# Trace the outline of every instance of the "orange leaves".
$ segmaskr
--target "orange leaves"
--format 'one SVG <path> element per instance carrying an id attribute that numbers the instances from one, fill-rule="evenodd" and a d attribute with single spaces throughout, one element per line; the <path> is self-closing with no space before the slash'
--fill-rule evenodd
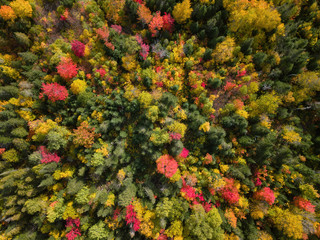
<path id="1" fill-rule="evenodd" d="M 96 32 L 100 38 L 104 41 L 105 46 L 112 50 L 114 50 L 114 45 L 110 42 L 109 41 L 109 29 L 105 26 L 103 26 L 103 27 L 96 30 Z"/>
<path id="2" fill-rule="evenodd" d="M 100 134 L 97 134 L 93 131 L 95 131 L 95 128 L 89 126 L 88 122 L 85 121 L 81 123 L 81 124 L 78 128 L 73 130 L 73 137 L 74 135 L 73 143 L 80 146 L 84 146 L 86 148 L 91 148 L 91 147 L 94 142 L 94 138 L 100 136 Z"/>
<path id="3" fill-rule="evenodd" d="M 15 13 L 11 7 L 9 6 L 3 5 L 2 7 L 1 5 L 0 11 L 0 15 L 3 19 L 7 21 L 9 20 L 13 20 L 17 17 Z"/>
<path id="4" fill-rule="evenodd" d="M 148 24 L 150 23 L 153 17 L 151 13 L 150 9 L 143 4 L 139 4 L 138 10 L 137 13 L 139 17 L 138 19 L 143 22 L 143 23 Z"/>

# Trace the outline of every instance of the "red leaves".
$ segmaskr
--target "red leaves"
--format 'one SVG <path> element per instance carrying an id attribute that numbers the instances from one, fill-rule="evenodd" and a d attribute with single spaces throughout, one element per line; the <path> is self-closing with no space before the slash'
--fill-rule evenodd
<path id="1" fill-rule="evenodd" d="M 76 64 L 73 63 L 71 59 L 63 59 L 57 67 L 58 73 L 60 76 L 66 80 L 69 80 L 75 77 L 77 74 L 78 69 Z"/>
<path id="2" fill-rule="evenodd" d="M 232 179 L 226 179 L 227 184 L 220 190 L 222 198 L 223 198 L 230 204 L 236 204 L 239 200 L 240 196 L 239 195 L 238 190 L 234 185 L 234 180 Z"/>
<path id="3" fill-rule="evenodd" d="M 106 72 L 104 68 L 99 68 L 101 69 L 98 69 L 95 71 L 99 73 L 101 78 L 103 78 L 105 76 Z"/>
<path id="4" fill-rule="evenodd" d="M 160 15 L 160 11 L 158 11 L 154 17 L 152 19 L 149 24 L 149 29 L 152 34 L 152 36 L 156 36 L 156 35 L 161 29 L 166 30 L 170 32 L 174 31 L 173 30 L 174 19 L 172 18 L 170 14 L 165 13 L 164 17 Z"/>
<path id="5" fill-rule="evenodd" d="M 140 57 L 141 55 L 143 59 L 146 60 L 147 57 L 149 53 L 150 48 L 149 45 L 148 45 L 144 43 L 143 42 L 143 41 L 140 35 L 137 34 L 136 37 L 136 39 L 140 46 L 142 50 L 140 52 Z"/>
<path id="6" fill-rule="evenodd" d="M 71 48 L 75 55 L 80 58 L 84 56 L 85 50 L 85 44 L 84 44 L 81 42 L 76 40 L 72 42 L 72 48 Z"/>
<path id="7" fill-rule="evenodd" d="M 187 158 L 189 154 L 189 150 L 188 150 L 185 148 L 183 148 L 183 149 L 179 156 L 183 158 Z"/>
<path id="8" fill-rule="evenodd" d="M 224 87 L 225 92 L 226 91 L 230 91 L 236 87 L 237 85 L 233 83 L 229 82 L 228 81 Z"/>
<path id="9" fill-rule="evenodd" d="M 81 234 L 79 228 L 80 224 L 80 220 L 78 219 L 73 219 L 69 218 L 65 221 L 67 221 L 66 226 L 67 227 L 71 227 L 71 229 L 66 235 L 66 236 L 68 240 L 72 240 L 76 238 L 77 236 L 81 236 Z"/>
<path id="10" fill-rule="evenodd" d="M 297 197 L 294 197 L 294 202 L 293 202 L 295 206 L 303 210 L 307 211 L 311 213 L 314 213 L 315 211 L 315 207 L 310 201 L 299 196 L 295 196 Z"/>
<path id="11" fill-rule="evenodd" d="M 42 163 L 58 162 L 57 163 L 60 161 L 60 157 L 55 153 L 53 154 L 48 152 L 45 146 L 40 146 L 39 149 L 42 157 L 41 162 Z"/>
<path id="12" fill-rule="evenodd" d="M 163 30 L 166 30 L 170 32 L 170 34 L 173 30 L 174 26 L 174 19 L 169 12 L 169 14 L 167 14 L 166 11 L 164 16 L 162 16 L 163 20 Z"/>
<path id="13" fill-rule="evenodd" d="M 68 92 L 66 88 L 65 87 L 60 85 L 57 83 L 47 83 L 49 84 L 42 83 L 42 87 L 41 89 L 42 91 L 39 96 L 39 99 L 41 99 L 45 96 L 43 95 L 47 96 L 50 101 L 54 102 L 60 100 L 64 101 L 68 96 Z"/>
<path id="14" fill-rule="evenodd" d="M 254 199 L 261 200 L 266 202 L 270 205 L 272 205 L 274 203 L 275 199 L 274 192 L 268 187 L 266 187 L 254 193 L 253 197 Z"/>
<path id="15" fill-rule="evenodd" d="M 134 210 L 134 206 L 131 204 L 127 206 L 126 213 L 126 219 L 127 225 L 130 224 L 134 231 L 138 231 L 140 227 L 140 222 L 137 218 L 136 212 Z"/>
<path id="16" fill-rule="evenodd" d="M 157 171 L 162 174 L 163 174 L 168 178 L 172 177 L 176 172 L 178 169 L 178 165 L 174 158 L 168 155 L 164 155 L 159 158 L 158 158 L 156 162 L 157 164 Z"/>

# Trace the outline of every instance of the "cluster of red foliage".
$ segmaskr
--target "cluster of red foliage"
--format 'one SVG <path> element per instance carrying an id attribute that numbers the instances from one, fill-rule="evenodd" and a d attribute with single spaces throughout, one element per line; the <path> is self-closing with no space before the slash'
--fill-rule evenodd
<path id="1" fill-rule="evenodd" d="M 181 138 L 181 134 L 172 132 L 172 133 L 169 134 L 171 140 L 180 140 Z"/>
<path id="2" fill-rule="evenodd" d="M 84 44 L 81 42 L 77 40 L 76 40 L 72 42 L 72 48 L 71 48 L 75 55 L 80 58 L 84 56 L 85 50 L 85 44 Z"/>
<path id="3" fill-rule="evenodd" d="M 310 201 L 299 196 L 295 196 L 297 197 L 294 197 L 294 202 L 293 202 L 295 206 L 303 210 L 307 211 L 311 213 L 314 213 L 315 211 L 315 207 Z"/>
<path id="4" fill-rule="evenodd" d="M 122 31 L 122 27 L 119 25 L 111 25 L 111 28 L 118 32 L 120 34 Z"/>
<path id="5" fill-rule="evenodd" d="M 126 211 L 126 219 L 127 225 L 130 224 L 130 225 L 133 229 L 134 231 L 138 231 L 140 227 L 140 222 L 137 218 L 136 215 L 136 211 L 135 213 L 134 208 L 132 204 L 131 204 L 127 206 Z"/>
<path id="6" fill-rule="evenodd" d="M 265 201 L 270 205 L 272 205 L 273 204 L 275 200 L 275 196 L 273 191 L 268 187 L 266 187 L 254 193 L 253 198 L 259 200 Z"/>
<path id="7" fill-rule="evenodd" d="M 173 31 L 174 27 L 174 19 L 169 12 L 169 14 L 168 14 L 165 12 L 164 14 L 166 15 L 162 16 L 163 20 L 163 30 L 166 30 L 170 32 L 171 33 Z"/>
<path id="8" fill-rule="evenodd" d="M 162 29 L 171 32 L 173 31 L 174 21 L 174 20 L 170 14 L 165 13 L 164 17 L 163 15 L 162 17 L 160 11 L 158 11 L 154 17 L 152 19 L 149 24 L 149 29 L 152 34 L 152 36 L 156 36 L 157 33 Z"/>
<path id="9" fill-rule="evenodd" d="M 58 163 L 60 161 L 60 157 L 55 153 L 53 154 L 48 152 L 48 151 L 45 146 L 40 146 L 39 148 L 41 156 L 42 156 L 41 163 L 45 163 L 56 162 Z"/>
<path id="10" fill-rule="evenodd" d="M 228 81 L 224 87 L 224 91 L 230 91 L 236 87 L 237 85 L 234 83 L 232 83 Z"/>
<path id="11" fill-rule="evenodd" d="M 168 178 L 172 177 L 176 172 L 178 168 L 178 164 L 174 158 L 169 155 L 164 155 L 159 158 L 158 158 L 156 162 L 157 164 L 157 171 L 162 174 L 163 174 Z"/>
<path id="12" fill-rule="evenodd" d="M 50 101 L 54 102 L 60 100 L 64 101 L 68 96 L 68 92 L 66 88 L 65 87 L 60 85 L 57 83 L 47 83 L 49 84 L 42 83 L 42 89 L 41 87 L 42 92 L 40 93 L 39 98 L 40 99 L 44 98 L 44 95 L 47 96 Z"/>
<path id="13" fill-rule="evenodd" d="M 179 155 L 179 156 L 183 158 L 187 158 L 189 154 L 189 150 L 188 150 L 185 148 L 183 148 L 183 149 Z"/>
<path id="14" fill-rule="evenodd" d="M 60 76 L 66 80 L 69 80 L 75 77 L 77 74 L 78 69 L 76 64 L 73 63 L 71 59 L 63 59 L 57 67 L 58 73 Z"/>
<path id="15" fill-rule="evenodd" d="M 103 78 L 105 76 L 106 72 L 104 68 L 99 68 L 101 69 L 98 69 L 95 71 L 99 73 L 101 78 Z"/>
<path id="16" fill-rule="evenodd" d="M 140 46 L 142 50 L 140 52 L 140 57 L 141 55 L 144 60 L 147 58 L 147 57 L 149 53 L 150 48 L 149 45 L 148 45 L 144 43 L 143 42 L 143 41 L 140 35 L 137 34 L 135 37 L 136 37 L 136 39 Z"/>
<path id="17" fill-rule="evenodd" d="M 239 200 L 240 196 L 239 195 L 238 189 L 234 186 L 234 179 L 225 179 L 226 183 L 226 185 L 220 190 L 222 198 L 223 198 L 230 204 L 236 204 Z"/>
<path id="18" fill-rule="evenodd" d="M 212 204 L 205 201 L 205 200 L 202 193 L 196 193 L 196 189 L 191 186 L 187 185 L 184 179 L 182 177 L 183 186 L 180 191 L 182 196 L 187 200 L 192 202 L 193 205 L 201 204 L 205 210 L 207 212 L 211 210 Z"/>
<path id="19" fill-rule="evenodd" d="M 66 235 L 67 239 L 70 240 L 74 240 L 77 236 L 81 236 L 81 234 L 79 228 L 80 224 L 80 220 L 78 219 L 73 219 L 69 218 L 65 221 L 67 221 L 66 225 L 67 229 L 69 227 L 71 227 L 71 229 Z"/>
<path id="20" fill-rule="evenodd" d="M 61 22 L 62 21 L 66 21 L 69 17 L 69 12 L 67 8 L 61 16 L 60 17 Z"/>

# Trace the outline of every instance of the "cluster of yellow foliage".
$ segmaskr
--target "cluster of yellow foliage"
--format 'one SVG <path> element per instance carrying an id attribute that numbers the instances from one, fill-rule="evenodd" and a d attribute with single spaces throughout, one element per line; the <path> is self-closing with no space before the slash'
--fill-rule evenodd
<path id="1" fill-rule="evenodd" d="M 187 19 L 191 17 L 191 14 L 193 10 L 191 7 L 190 0 L 185 0 L 181 3 L 179 3 L 174 6 L 174 8 L 172 12 L 174 19 L 180 24 L 184 23 Z"/>
<path id="2" fill-rule="evenodd" d="M 185 133 L 187 129 L 187 126 L 184 124 L 177 121 L 174 121 L 173 123 L 168 126 L 168 129 L 172 132 L 178 133 L 182 136 L 180 137 L 184 137 Z"/>
<path id="3" fill-rule="evenodd" d="M 256 43 L 260 43 L 265 40 L 265 32 L 270 32 L 276 30 L 275 34 L 271 38 L 272 42 L 276 40 L 276 36 L 284 35 L 284 25 L 281 21 L 281 18 L 279 13 L 276 9 L 272 7 L 272 3 L 268 3 L 267 1 L 259 0 L 241 0 L 237 1 L 231 0 L 223 1 L 224 6 L 230 13 L 229 26 L 231 31 L 237 33 L 237 36 L 241 36 L 241 40 L 254 36 L 252 34 L 253 31 L 258 31 L 258 33 L 255 37 Z"/>
<path id="4" fill-rule="evenodd" d="M 279 230 L 284 232 L 287 236 L 293 239 L 301 239 L 303 236 L 304 230 L 303 232 L 303 227 L 302 223 L 303 217 L 300 215 L 293 213 L 289 210 L 288 209 L 284 210 L 278 207 L 275 207 L 269 211 L 269 215 L 271 218 L 274 224 Z"/>
<path id="5" fill-rule="evenodd" d="M 275 114 L 278 107 L 281 102 L 282 102 L 279 96 L 276 95 L 274 91 L 273 92 L 263 95 L 258 99 L 255 101 L 251 102 L 250 106 L 251 110 L 251 114 L 254 116 L 257 116 L 264 113 L 267 114 Z"/>
<path id="6" fill-rule="evenodd" d="M 233 56 L 233 52 L 235 48 L 235 40 L 228 36 L 224 41 L 218 44 L 217 44 L 216 48 L 212 54 L 212 56 L 217 63 L 223 63 L 229 61 Z"/>
<path id="7" fill-rule="evenodd" d="M 71 91 L 75 94 L 77 95 L 85 91 L 87 87 L 87 85 L 85 81 L 83 80 L 78 79 L 73 81 L 70 87 L 71 87 Z"/>
<path id="8" fill-rule="evenodd" d="M 201 130 L 205 132 L 208 132 L 210 129 L 210 123 L 208 122 L 206 122 L 202 124 L 199 128 L 199 130 Z"/>
<path id="9" fill-rule="evenodd" d="M 11 1 L 10 5 L 14 11 L 17 17 L 22 17 L 20 18 L 27 17 L 32 17 L 32 8 L 29 2 L 28 1 L 20 0 L 16 0 L 12 2 Z"/>
<path id="10" fill-rule="evenodd" d="M 132 204 L 134 207 L 135 212 L 137 213 L 137 217 L 140 222 L 140 227 L 139 232 L 149 238 L 154 236 L 152 231 L 154 228 L 154 224 L 152 220 L 153 219 L 155 218 L 155 213 L 149 210 L 148 211 L 146 207 L 143 207 L 139 200 L 135 200 Z"/>
<path id="11" fill-rule="evenodd" d="M 293 127 L 291 126 L 285 126 L 283 130 L 283 138 L 287 141 L 291 143 L 300 143 L 302 138 L 301 138 L 299 134 L 295 132 Z"/>
<path id="12" fill-rule="evenodd" d="M 41 141 L 45 138 L 49 131 L 53 128 L 58 127 L 58 124 L 50 119 L 49 119 L 45 121 L 41 120 L 37 120 L 30 122 L 29 123 L 30 130 L 31 130 L 35 133 L 32 137 L 33 140 L 35 140 Z"/>

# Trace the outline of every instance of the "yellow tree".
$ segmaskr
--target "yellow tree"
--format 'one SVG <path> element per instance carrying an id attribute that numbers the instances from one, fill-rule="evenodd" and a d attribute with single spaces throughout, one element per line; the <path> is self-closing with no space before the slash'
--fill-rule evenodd
<path id="1" fill-rule="evenodd" d="M 191 7 L 190 0 L 183 0 L 183 2 L 175 5 L 172 13 L 175 20 L 180 24 L 184 23 L 187 19 L 191 17 L 191 14 L 193 10 Z"/>

